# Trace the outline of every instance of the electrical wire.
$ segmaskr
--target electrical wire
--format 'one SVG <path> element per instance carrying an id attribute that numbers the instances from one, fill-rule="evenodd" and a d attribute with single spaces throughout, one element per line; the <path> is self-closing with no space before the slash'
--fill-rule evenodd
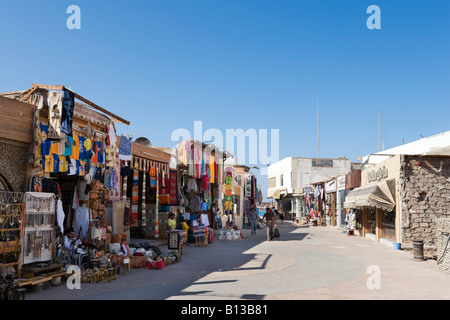
<path id="1" fill-rule="evenodd" d="M 447 240 L 446 245 L 443 251 L 441 258 L 438 259 L 437 264 L 439 265 L 444 256 L 445 256 L 450 239 L 450 236 L 447 236 Z"/>

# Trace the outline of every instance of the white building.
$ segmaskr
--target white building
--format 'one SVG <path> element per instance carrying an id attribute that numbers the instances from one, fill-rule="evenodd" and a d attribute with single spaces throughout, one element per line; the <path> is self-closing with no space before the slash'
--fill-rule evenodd
<path id="1" fill-rule="evenodd" d="M 397 155 L 450 155 L 450 130 L 439 134 L 417 140 L 409 143 L 385 150 L 372 154 L 363 157 L 363 163 L 367 166 L 375 165 L 384 161 L 392 156 Z"/>
<path id="2" fill-rule="evenodd" d="M 344 157 L 336 158 L 318 158 L 288 157 L 273 164 L 268 167 L 268 191 L 267 198 L 276 200 L 284 206 L 283 210 L 288 208 L 287 211 L 298 217 L 304 216 L 305 212 L 303 206 L 303 199 L 308 187 L 315 183 L 323 181 L 336 176 L 345 175 L 351 171 L 351 161 Z"/>

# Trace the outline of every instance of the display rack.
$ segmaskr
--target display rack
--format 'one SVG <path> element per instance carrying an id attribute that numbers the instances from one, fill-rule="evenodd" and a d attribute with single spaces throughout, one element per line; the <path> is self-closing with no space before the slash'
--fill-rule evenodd
<path id="1" fill-rule="evenodd" d="M 24 202 L 24 193 L 18 192 L 0 191 L 0 274 L 14 274 L 15 279 L 21 277 L 21 267 L 22 263 L 21 259 L 22 239 L 22 224 L 25 205 Z"/>
<path id="2" fill-rule="evenodd" d="M 56 199 L 54 193 L 48 193 L 28 192 L 25 196 L 25 209 L 23 221 L 22 234 L 23 241 L 22 246 L 22 251 L 23 265 L 39 262 L 45 262 L 53 259 L 55 232 L 54 228 L 56 213 Z"/>

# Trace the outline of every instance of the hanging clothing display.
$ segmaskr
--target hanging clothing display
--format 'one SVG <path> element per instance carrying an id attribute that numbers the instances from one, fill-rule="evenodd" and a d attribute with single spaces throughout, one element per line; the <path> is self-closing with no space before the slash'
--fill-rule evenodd
<path id="1" fill-rule="evenodd" d="M 57 221 L 58 225 L 60 228 L 61 233 L 64 233 L 64 222 L 65 214 L 63 208 L 63 204 L 61 200 L 62 199 L 57 199 L 56 213 L 57 217 Z"/>
<path id="2" fill-rule="evenodd" d="M 152 168 L 151 166 L 149 174 L 150 178 L 150 186 L 152 187 L 156 187 L 157 183 L 156 178 L 156 170 L 153 166 Z"/>
<path id="3" fill-rule="evenodd" d="M 108 128 L 108 133 L 106 143 L 107 146 L 116 146 L 117 141 L 117 137 L 115 133 L 115 129 L 113 124 L 111 124 Z"/>
<path id="4" fill-rule="evenodd" d="M 134 170 L 133 173 L 132 195 L 131 203 L 131 212 L 132 222 L 131 226 L 137 226 L 138 224 L 138 208 L 139 196 L 138 198 L 139 190 L 139 174 L 138 170 Z"/>
<path id="5" fill-rule="evenodd" d="M 194 172 L 193 155 L 193 149 L 192 151 L 193 146 L 189 140 L 186 140 L 184 143 L 184 150 L 186 154 L 186 163 L 188 167 L 188 175 L 190 176 L 194 176 Z"/>
<path id="6" fill-rule="evenodd" d="M 48 99 L 47 103 L 49 107 L 48 108 L 48 122 L 49 120 L 48 137 L 50 139 L 59 139 L 61 134 L 61 120 L 63 103 L 62 92 L 48 92 Z"/>
<path id="7" fill-rule="evenodd" d="M 215 157 L 212 155 L 210 155 L 210 183 L 215 183 L 215 175 L 216 171 L 215 164 Z"/>
<path id="8" fill-rule="evenodd" d="M 226 168 L 226 176 L 225 181 L 226 185 L 225 186 L 225 192 L 226 200 L 224 205 L 224 209 L 232 211 L 233 210 L 232 191 L 232 181 L 233 169 L 231 168 Z"/>
<path id="9" fill-rule="evenodd" d="M 177 177 L 177 171 L 175 170 L 170 170 L 169 173 L 170 177 L 169 188 L 170 201 L 170 205 L 178 205 L 178 196 Z"/>
<path id="10" fill-rule="evenodd" d="M 89 208 L 81 206 L 83 207 L 79 207 L 75 208 L 74 227 L 75 234 L 79 237 L 81 241 L 83 241 L 88 231 L 89 227 L 90 214 L 88 209 Z"/>
<path id="11" fill-rule="evenodd" d="M 61 132 L 62 132 L 70 136 L 72 135 L 72 124 L 73 120 L 74 104 L 74 93 L 66 89 L 64 89 L 63 94 L 62 108 L 61 123 Z"/>
<path id="12" fill-rule="evenodd" d="M 118 154 L 119 159 L 127 161 L 130 161 L 132 156 L 132 136 L 130 135 L 122 135 L 120 140 L 119 151 L 119 156 Z"/>

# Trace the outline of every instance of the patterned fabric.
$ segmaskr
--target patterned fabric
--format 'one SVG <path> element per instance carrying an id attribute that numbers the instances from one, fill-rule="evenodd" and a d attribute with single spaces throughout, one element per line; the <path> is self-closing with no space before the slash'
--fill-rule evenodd
<path id="1" fill-rule="evenodd" d="M 49 108 L 48 119 L 49 123 L 48 138 L 52 139 L 59 138 L 61 134 L 61 120 L 63 103 L 62 92 L 49 92 L 48 97 L 48 101 L 47 101 Z"/>
<path id="2" fill-rule="evenodd" d="M 177 178 L 177 171 L 173 170 L 170 170 L 170 184 L 169 188 L 170 198 L 170 205 L 178 205 L 178 197 Z"/>
<path id="3" fill-rule="evenodd" d="M 137 226 L 138 224 L 138 203 L 139 199 L 138 195 L 139 191 L 139 172 L 136 170 L 134 170 L 133 175 L 132 196 L 131 214 L 132 220 L 132 226 Z"/>
<path id="4" fill-rule="evenodd" d="M 63 99 L 62 104 L 61 128 L 61 132 L 62 132 L 70 136 L 72 135 L 72 124 L 73 120 L 74 104 L 74 95 L 71 91 L 64 89 Z"/>
<path id="5" fill-rule="evenodd" d="M 132 156 L 132 136 L 128 137 L 124 135 L 122 135 L 120 140 L 119 151 L 119 159 L 127 161 L 130 161 Z"/>
<path id="6" fill-rule="evenodd" d="M 156 187 L 157 183 L 156 178 L 156 171 L 154 167 L 151 167 L 150 170 L 150 174 L 149 172 L 150 178 L 150 186 L 152 187 Z"/>

